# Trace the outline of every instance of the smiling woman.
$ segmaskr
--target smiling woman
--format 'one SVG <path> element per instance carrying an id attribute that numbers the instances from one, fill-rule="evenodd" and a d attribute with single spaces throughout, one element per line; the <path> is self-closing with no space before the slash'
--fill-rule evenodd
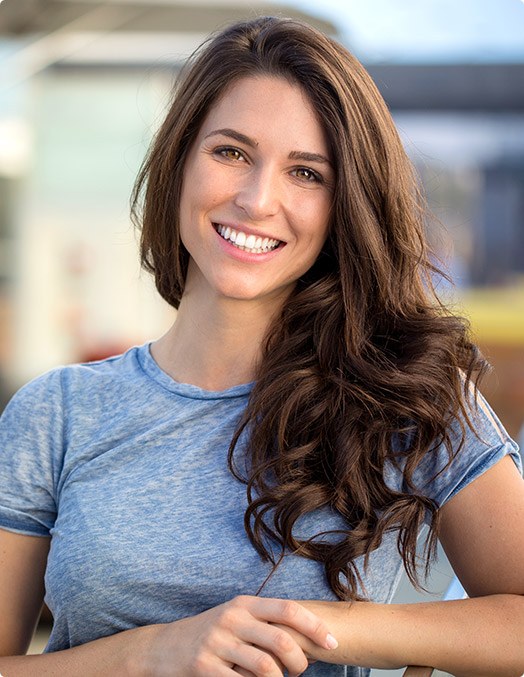
<path id="1" fill-rule="evenodd" d="M 362 66 L 341 46 L 303 23 L 268 17 L 237 23 L 216 35 L 193 57 L 176 84 L 173 103 L 139 174 L 133 198 L 133 216 L 141 232 L 141 259 L 164 299 L 179 311 L 175 323 L 162 338 L 105 361 L 59 368 L 26 385 L 12 400 L 0 423 L 0 615 L 11 620 L 0 631 L 0 670 L 11 676 L 37 674 L 278 677 L 301 674 L 363 677 L 370 669 L 428 664 L 459 675 L 520 675 L 523 669 L 524 589 L 524 491 L 517 448 L 475 387 L 487 366 L 468 336 L 466 324 L 440 305 L 430 283 L 436 272 L 424 239 L 424 209 L 413 174 L 385 104 Z M 421 556 L 429 563 L 437 536 L 471 599 L 411 605 L 389 605 L 402 569 L 415 581 Z M 44 591 L 55 622 L 45 655 L 23 657 L 42 601 Z M 419 553 L 416 540 L 424 523 L 430 527 L 425 550 Z"/>

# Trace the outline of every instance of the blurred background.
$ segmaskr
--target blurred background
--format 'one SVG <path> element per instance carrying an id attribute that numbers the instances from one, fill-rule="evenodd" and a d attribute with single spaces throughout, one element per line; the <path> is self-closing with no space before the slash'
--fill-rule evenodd
<path id="1" fill-rule="evenodd" d="M 524 422 L 524 3 L 520 0 L 396 0 L 289 0 L 285 3 L 244 0 L 3 0 L 0 4 L 0 407 L 23 382 L 58 364 L 106 356 L 159 335 L 172 321 L 172 311 L 158 298 L 147 275 L 139 273 L 136 239 L 128 217 L 128 201 L 133 181 L 155 128 L 165 112 L 173 79 L 185 58 L 209 32 L 237 18 L 272 13 L 302 17 L 343 42 L 365 63 L 390 106 L 407 149 L 421 177 L 435 218 L 429 234 L 437 255 L 454 278 L 455 287 L 441 286 L 441 294 L 470 318 L 475 337 L 495 367 L 485 390 L 510 432 L 518 437 Z"/>
<path id="2" fill-rule="evenodd" d="M 406 147 L 423 182 L 435 220 L 428 234 L 439 259 L 456 283 L 439 287 L 442 295 L 471 320 L 474 336 L 495 368 L 483 389 L 512 435 L 524 439 L 524 3 L 520 0 L 347 0 L 289 0 L 285 3 L 244 0 L 0 0 L 0 409 L 15 390 L 32 377 L 59 364 L 105 357 L 160 335 L 172 323 L 173 311 L 156 295 L 150 278 L 139 270 L 136 237 L 129 220 L 128 203 L 133 181 L 151 138 L 166 109 L 173 79 L 185 59 L 209 32 L 239 18 L 265 13 L 301 17 L 340 40 L 364 62 L 390 107 Z M 444 588 L 451 574 L 435 586 Z M 40 651 L 45 635 L 32 651 Z"/>

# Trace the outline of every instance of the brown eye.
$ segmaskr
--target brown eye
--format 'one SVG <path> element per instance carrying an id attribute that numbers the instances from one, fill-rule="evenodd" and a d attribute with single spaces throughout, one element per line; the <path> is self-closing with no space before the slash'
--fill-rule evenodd
<path id="1" fill-rule="evenodd" d="M 301 179 L 307 182 L 313 182 L 322 183 L 322 177 L 311 169 L 304 167 L 300 167 L 296 169 L 295 168 L 294 172 L 297 178 Z"/>
<path id="2" fill-rule="evenodd" d="M 229 160 L 239 161 L 244 159 L 242 153 L 238 149 L 231 147 L 223 147 L 216 150 L 219 155 Z"/>

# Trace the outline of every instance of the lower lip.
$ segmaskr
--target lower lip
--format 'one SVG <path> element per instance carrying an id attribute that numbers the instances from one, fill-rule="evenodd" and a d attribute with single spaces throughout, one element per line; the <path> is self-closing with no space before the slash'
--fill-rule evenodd
<path id="1" fill-rule="evenodd" d="M 276 248 L 264 253 L 257 254 L 259 253 L 250 252 L 240 249 L 234 245 L 229 240 L 225 240 L 217 231 L 213 226 L 213 229 L 218 239 L 223 250 L 229 255 L 240 261 L 252 263 L 265 262 L 277 255 L 283 248 L 286 244 L 281 242 Z"/>

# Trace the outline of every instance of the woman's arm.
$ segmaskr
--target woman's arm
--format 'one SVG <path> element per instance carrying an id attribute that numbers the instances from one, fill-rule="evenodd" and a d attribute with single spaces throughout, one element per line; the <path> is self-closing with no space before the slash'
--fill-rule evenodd
<path id="1" fill-rule="evenodd" d="M 33 536 L 25 536 L 0 529 L 0 656 L 9 653 L 17 654 L 26 652 L 28 648 L 43 605 L 44 589 L 44 575 L 49 547 L 49 538 Z"/>
<path id="2" fill-rule="evenodd" d="M 389 605 L 366 603 L 347 604 L 327 602 L 306 602 L 305 606 L 324 618 L 341 640 L 338 649 L 328 655 L 308 645 L 303 648 L 315 659 L 336 663 L 345 663 L 378 668 L 399 668 L 408 665 L 427 665 L 441 669 L 459 677 L 479 677 L 498 676 L 521 677 L 524 670 L 524 650 L 522 646 L 522 634 L 524 627 L 524 600 L 512 595 L 499 595 L 460 601 Z"/>
<path id="3" fill-rule="evenodd" d="M 430 665 L 458 676 L 485 677 L 491 675 L 520 677 L 524 672 L 524 483 L 510 458 L 506 457 L 456 495 L 443 506 L 440 538 L 450 561 L 471 599 L 455 601 L 412 604 L 381 605 L 372 603 L 304 602 L 305 606 L 324 618 L 339 641 L 339 648 L 329 655 L 307 644 L 305 649 L 313 658 L 329 662 L 354 664 L 382 668 L 394 668 L 409 665 Z"/>
<path id="4" fill-rule="evenodd" d="M 298 637 L 305 638 L 318 648 L 317 641 L 329 654 L 326 627 L 311 611 L 290 600 L 247 597 L 240 597 L 195 616 L 166 624 L 150 625 L 125 631 L 66 650 L 31 656 L 7 656 L 0 659 L 0 672 L 11 677 L 26 677 L 37 673 L 41 677 L 80 674 L 84 677 L 94 677 L 110 675 L 128 677 L 233 677 L 235 666 L 240 666 L 255 677 L 281 677 L 286 669 L 290 675 L 299 675 L 307 668 L 308 660 L 300 646 L 281 626 L 293 627 Z"/>
<path id="5" fill-rule="evenodd" d="M 195 616 L 167 624 L 152 625 L 126 631 L 73 648 L 41 655 L 24 656 L 32 636 L 43 602 L 43 581 L 50 539 L 13 533 L 0 529 L 0 673 L 10 677 L 73 675 L 80 674 L 86 677 L 108 675 L 132 677 L 151 676 L 187 677 L 234 675 L 234 665 L 240 665 L 252 674 L 268 677 L 281 677 L 284 669 L 296 675 L 306 669 L 308 661 L 299 644 L 281 626 L 293 628 L 301 639 L 307 637 L 312 646 L 323 646 L 329 654 L 328 628 L 325 623 L 312 612 L 294 601 L 251 597 L 239 597 Z"/>

